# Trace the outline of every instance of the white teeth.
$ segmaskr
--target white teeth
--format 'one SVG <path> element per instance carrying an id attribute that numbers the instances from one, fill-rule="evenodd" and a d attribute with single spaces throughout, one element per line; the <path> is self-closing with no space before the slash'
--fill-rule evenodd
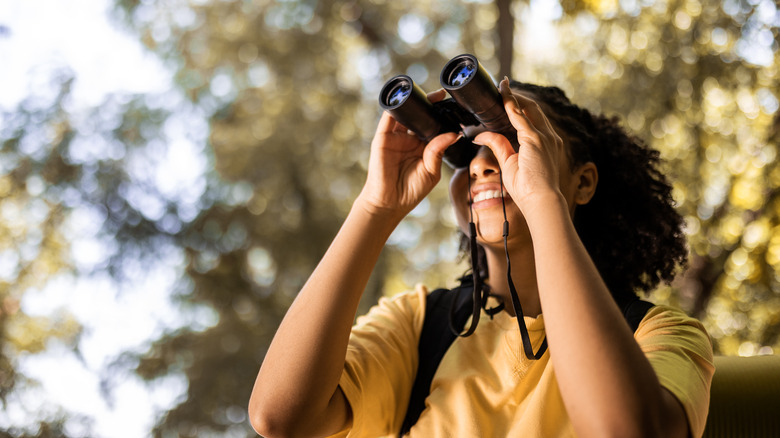
<path id="1" fill-rule="evenodd" d="M 502 197 L 502 190 L 496 190 L 492 191 L 488 190 L 489 191 L 483 191 L 479 193 L 473 198 L 472 202 L 476 203 L 485 200 Z"/>

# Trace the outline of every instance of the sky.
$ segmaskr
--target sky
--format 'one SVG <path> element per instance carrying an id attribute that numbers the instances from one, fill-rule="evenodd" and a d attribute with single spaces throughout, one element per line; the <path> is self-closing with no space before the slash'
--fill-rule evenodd
<path id="1" fill-rule="evenodd" d="M 169 294 L 175 279 L 176 257 L 124 288 L 134 290 L 133 294 L 123 293 L 106 277 L 83 278 L 66 275 L 57 278 L 43 290 L 26 294 L 22 305 L 25 313 L 32 315 L 49 315 L 61 309 L 71 312 L 86 327 L 81 344 L 81 357 L 77 357 L 63 346 L 54 345 L 44 354 L 22 358 L 20 365 L 25 374 L 41 381 L 40 386 L 18 396 L 0 415 L 0 426 L 26 424 L 28 410 L 40 412 L 53 411 L 59 406 L 94 419 L 93 434 L 102 437 L 140 437 L 148 435 L 157 413 L 166 410 L 186 388 L 186 382 L 175 377 L 161 381 L 151 389 L 130 376 L 121 376 L 109 402 L 100 392 L 100 377 L 106 364 L 123 350 L 139 347 L 160 334 L 163 329 L 183 324 L 169 300 Z M 107 93 L 159 93 L 171 87 L 171 75 L 156 58 L 141 47 L 136 38 L 110 22 L 107 0 L 0 0 L 0 110 L 12 110 L 26 95 L 44 85 L 52 71 L 65 67 L 73 71 L 76 78 L 73 91 L 74 109 L 97 106 Z M 100 247 L 88 233 L 77 237 L 74 242 L 87 262 L 99 256 Z M 68 424 L 68 431 L 78 436 L 85 430 L 77 420 Z M 89 211 L 73 220 L 89 223 Z"/>
<path id="2" fill-rule="evenodd" d="M 170 84 L 170 75 L 151 53 L 146 53 L 134 37 L 120 30 L 109 21 L 107 10 L 109 1 L 103 0 L 0 0 L 0 24 L 6 28 L 0 37 L 0 107 L 9 108 L 26 95 L 38 72 L 45 68 L 60 65 L 69 65 L 77 74 L 75 98 L 87 105 L 97 104 L 106 93 L 114 91 L 141 92 L 164 91 Z"/>

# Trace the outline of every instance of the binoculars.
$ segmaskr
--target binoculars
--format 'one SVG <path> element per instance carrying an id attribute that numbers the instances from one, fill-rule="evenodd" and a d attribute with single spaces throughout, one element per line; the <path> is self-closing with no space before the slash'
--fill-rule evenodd
<path id="1" fill-rule="evenodd" d="M 447 149 L 444 155 L 444 161 L 453 168 L 467 167 L 480 147 L 472 143 L 464 131 L 468 127 L 475 127 L 467 131 L 477 133 L 489 130 L 504 135 L 517 151 L 517 134 L 505 111 L 502 96 L 488 72 L 484 69 L 475 56 L 463 53 L 447 62 L 440 74 L 441 85 L 452 97 L 433 104 L 429 101 L 425 92 L 407 75 L 397 75 L 386 82 L 380 92 L 379 101 L 382 108 L 426 143 L 437 135 L 447 132 L 464 132 L 464 137 Z"/>

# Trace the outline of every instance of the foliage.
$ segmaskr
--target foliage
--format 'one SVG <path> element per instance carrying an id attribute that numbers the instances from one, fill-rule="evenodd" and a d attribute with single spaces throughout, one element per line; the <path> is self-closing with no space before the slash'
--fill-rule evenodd
<path id="1" fill-rule="evenodd" d="M 60 105 L 67 92 L 69 81 L 66 74 L 62 79 L 62 92 L 55 93 L 53 101 L 48 101 L 39 96 L 32 96 L 23 102 L 14 114 L 3 114 L 0 149 L 0 402 L 4 408 L 14 400 L 14 392 L 31 384 L 16 368 L 17 357 L 44 351 L 50 339 L 58 339 L 74 348 L 80 331 L 79 323 L 68 313 L 60 312 L 47 318 L 25 314 L 20 305 L 23 296 L 28 290 L 43 287 L 50 278 L 69 266 L 67 238 L 65 232 L 67 218 L 61 193 L 53 193 L 46 188 L 49 183 L 61 183 L 60 189 L 65 189 L 71 180 L 70 168 L 64 164 L 57 153 L 69 139 L 71 132 L 66 113 Z M 39 429 L 44 430 L 59 427 L 51 419 L 39 418 Z"/>
<path id="2" fill-rule="evenodd" d="M 24 378 L 15 372 L 18 356 L 44 350 L 52 337 L 77 350 L 79 327 L 66 313 L 45 319 L 26 316 L 18 306 L 26 292 L 43 288 L 57 276 L 108 273 L 118 282 L 140 276 L 166 259 L 179 279 L 171 292 L 185 315 L 211 314 L 206 323 L 173 326 L 143 350 L 125 352 L 104 373 L 106 391 L 131 372 L 153 384 L 172 374 L 184 377 L 187 391 L 172 409 L 159 415 L 155 436 L 252 435 L 244 413 L 254 377 L 281 317 L 334 235 L 365 178 L 368 146 L 379 112 L 375 99 L 384 80 L 396 73 L 408 73 L 430 92 L 438 87 L 438 72 L 447 59 L 462 52 L 474 53 L 493 72 L 510 70 L 498 62 L 498 27 L 513 23 L 491 2 L 353 0 L 333 3 L 308 0 L 267 1 L 119 0 L 115 16 L 173 69 L 176 89 L 157 96 L 110 96 L 92 111 L 74 112 L 70 100 L 70 72 L 52 74 L 46 91 L 3 114 L 0 141 L 0 299 L 0 397 L 4 402 Z M 692 266 L 676 283 L 655 293 L 654 300 L 677 304 L 704 320 L 720 354 L 753 354 L 780 349 L 780 213 L 778 156 L 778 10 L 771 1 L 640 1 L 570 1 L 541 12 L 541 2 L 514 1 L 508 5 L 515 17 L 513 74 L 519 80 L 560 85 L 577 103 L 622 118 L 629 127 L 662 151 L 690 237 Z M 362 312 L 383 293 L 394 293 L 418 282 L 450 286 L 465 267 L 457 262 L 457 241 L 445 187 L 442 183 L 394 233 L 365 294 Z M 71 248 L 87 240 L 103 248 L 99 259 L 84 261 Z M 170 183 L 170 173 L 190 174 L 186 184 Z M 52 429 L 63 425 L 51 419 L 40 427 Z M 194 153 L 201 161 L 184 160 Z"/>
<path id="3" fill-rule="evenodd" d="M 559 71 L 577 92 L 574 97 L 606 112 L 621 115 L 630 127 L 662 151 L 674 181 L 679 208 L 686 218 L 692 254 L 690 268 L 671 289 L 660 293 L 704 319 L 719 352 L 727 354 L 752 354 L 777 348 L 780 338 L 780 286 L 777 279 L 778 227 L 776 167 L 780 120 L 776 92 L 778 88 L 777 23 L 776 8 L 769 2 L 679 2 L 658 3 L 621 14 L 616 10 L 602 12 L 608 16 L 597 24 L 580 16 L 564 25 L 558 53 L 565 59 Z M 575 44 L 584 37 L 593 44 L 583 47 Z"/>

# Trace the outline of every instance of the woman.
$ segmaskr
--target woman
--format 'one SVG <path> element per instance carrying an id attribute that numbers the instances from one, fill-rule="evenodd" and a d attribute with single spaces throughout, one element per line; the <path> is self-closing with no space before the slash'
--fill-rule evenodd
<path id="1" fill-rule="evenodd" d="M 624 133 L 614 123 L 572 105 L 558 89 L 512 84 L 506 78 L 499 86 L 509 119 L 517 130 L 519 150 L 500 134 L 482 131 L 472 141 L 481 147 L 468 168 L 455 172 L 450 185 L 452 201 L 461 229 L 473 218 L 483 262 L 480 270 L 493 298 L 506 304 L 513 303 L 505 272 L 510 272 L 534 352 L 541 352 L 537 361 L 524 355 L 512 304 L 496 316 L 482 316 L 474 335 L 454 341 L 438 368 L 424 410 L 409 436 L 700 436 L 704 430 L 712 372 L 712 347 L 702 326 L 675 309 L 659 306 L 650 310 L 634 334 L 627 325 L 618 305 L 638 289 L 648 291 L 661 280 L 670 281 L 677 265 L 686 259 L 680 216 L 673 212 L 669 186 L 655 168 L 658 156 Z M 440 178 L 443 152 L 460 138 L 454 133 L 441 134 L 426 145 L 384 113 L 373 140 L 367 181 L 336 238 L 283 320 L 261 367 L 250 401 L 250 417 L 257 432 L 269 436 L 385 436 L 399 433 L 418 363 L 417 344 L 425 313 L 426 288 L 385 299 L 351 328 L 359 299 L 385 241 L 401 220 L 430 192 Z M 445 97 L 442 90 L 429 96 L 433 102 Z M 504 243 L 504 218 L 510 225 Z M 548 350 L 540 350 L 546 338 Z"/>

